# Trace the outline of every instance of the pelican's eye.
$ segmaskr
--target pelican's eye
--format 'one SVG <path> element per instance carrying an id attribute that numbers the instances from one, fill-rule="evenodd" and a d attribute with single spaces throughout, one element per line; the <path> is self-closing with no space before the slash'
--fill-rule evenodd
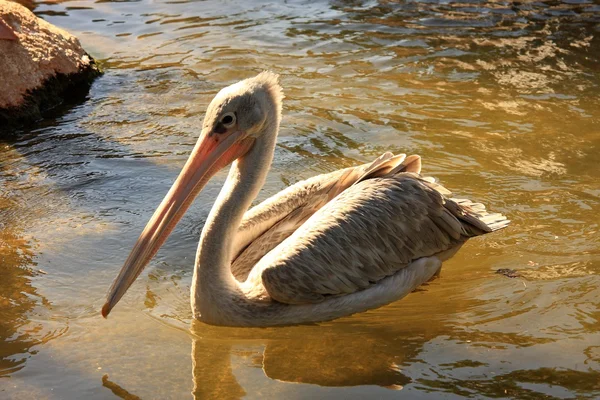
<path id="1" fill-rule="evenodd" d="M 236 121 L 236 117 L 234 113 L 232 112 L 228 112 L 221 117 L 220 121 L 226 128 L 230 128 L 234 125 Z"/>

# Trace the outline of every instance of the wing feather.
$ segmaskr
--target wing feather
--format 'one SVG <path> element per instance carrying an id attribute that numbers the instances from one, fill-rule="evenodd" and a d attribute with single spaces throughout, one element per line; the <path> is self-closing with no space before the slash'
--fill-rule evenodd
<path id="1" fill-rule="evenodd" d="M 287 238 L 261 258 L 251 272 L 245 284 L 251 287 L 262 287 L 273 300 L 290 304 L 314 303 L 322 301 L 326 296 L 347 294 L 364 289 L 405 267 L 418 258 L 444 253 L 460 246 L 470 237 L 506 226 L 506 218 L 499 214 L 488 214 L 483 206 L 466 200 L 453 200 L 445 197 L 446 189 L 429 180 L 422 180 L 417 173 L 395 171 L 392 176 L 372 177 L 356 183 L 310 215 L 300 227 L 289 234 Z"/>

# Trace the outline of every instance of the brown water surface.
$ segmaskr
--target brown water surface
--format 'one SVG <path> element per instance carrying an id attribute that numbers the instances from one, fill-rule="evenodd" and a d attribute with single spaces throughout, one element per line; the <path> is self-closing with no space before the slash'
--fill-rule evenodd
<path id="1" fill-rule="evenodd" d="M 22 132 L 17 141 L 0 144 L 0 397 L 50 399 L 79 398 L 211 398 L 461 398 L 597 398 L 600 394 L 600 162 L 600 2 L 583 0 L 502 2 L 468 0 L 463 2 L 291 1 L 79 1 L 37 3 L 36 14 L 74 33 L 106 69 L 83 104 L 62 109 L 33 129 Z M 282 128 L 273 167 L 261 199 L 303 178 L 372 159 L 384 151 L 419 153 L 424 157 L 424 169 L 460 196 L 478 200 L 511 217 L 511 228 L 470 241 L 444 268 L 441 277 L 405 299 L 378 310 L 323 324 L 275 329 L 225 329 L 190 322 L 189 291 L 194 255 L 200 231 L 226 173 L 211 181 L 172 236 L 107 321 L 98 315 L 106 292 L 142 228 L 176 176 L 197 138 L 205 107 L 219 88 L 265 69 L 279 72 L 286 95 Z M 494 273 L 499 269 L 516 270 L 516 279 Z"/>

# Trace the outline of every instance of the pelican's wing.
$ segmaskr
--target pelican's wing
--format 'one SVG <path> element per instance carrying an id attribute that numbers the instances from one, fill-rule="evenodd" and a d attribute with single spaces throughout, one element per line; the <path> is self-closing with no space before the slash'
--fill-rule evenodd
<path id="1" fill-rule="evenodd" d="M 386 153 L 370 163 L 348 168 L 317 176 L 293 185 L 251 209 L 245 214 L 234 243 L 234 260 L 231 267 L 232 274 L 239 280 L 245 280 L 249 272 L 262 257 L 279 244 L 303 224 L 317 211 L 346 189 L 356 183 L 369 178 L 386 175 L 394 171 L 420 171 L 420 157 L 414 155 L 407 157 L 403 154 L 394 156 L 390 153 Z"/>
<path id="2" fill-rule="evenodd" d="M 315 213 L 298 229 L 262 259 L 251 272 L 246 283 L 250 287 L 264 287 L 272 299 L 283 303 L 296 304 L 321 302 L 326 296 L 347 294 L 364 289 L 393 274 L 419 258 L 450 253 L 470 237 L 501 228 L 507 225 L 506 218 L 499 214 L 488 214 L 483 206 L 466 200 L 451 200 L 442 193 L 449 193 L 444 188 L 413 173 L 399 173 L 363 181 L 349 188 Z"/>

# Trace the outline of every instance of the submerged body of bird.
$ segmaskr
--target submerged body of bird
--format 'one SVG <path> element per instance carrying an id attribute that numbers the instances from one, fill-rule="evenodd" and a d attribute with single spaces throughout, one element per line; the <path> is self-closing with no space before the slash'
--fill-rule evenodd
<path id="1" fill-rule="evenodd" d="M 101 313 L 106 316 L 156 253 L 198 193 L 217 171 L 233 162 L 228 177 L 203 228 L 197 253 L 191 289 L 192 310 L 195 318 L 211 324 L 234 326 L 272 326 L 324 321 L 379 307 L 401 298 L 434 276 L 444 261 L 453 255 L 468 238 L 503 228 L 509 223 L 501 214 L 488 213 L 483 205 L 450 197 L 450 192 L 430 179 L 420 175 L 421 165 L 420 156 L 394 155 L 387 153 L 370 163 L 325 174 L 297 183 L 247 211 L 263 185 L 272 160 L 281 116 L 282 92 L 275 74 L 264 72 L 256 77 L 239 82 L 220 91 L 208 107 L 199 140 L 179 176 L 145 228 L 111 288 Z"/>

